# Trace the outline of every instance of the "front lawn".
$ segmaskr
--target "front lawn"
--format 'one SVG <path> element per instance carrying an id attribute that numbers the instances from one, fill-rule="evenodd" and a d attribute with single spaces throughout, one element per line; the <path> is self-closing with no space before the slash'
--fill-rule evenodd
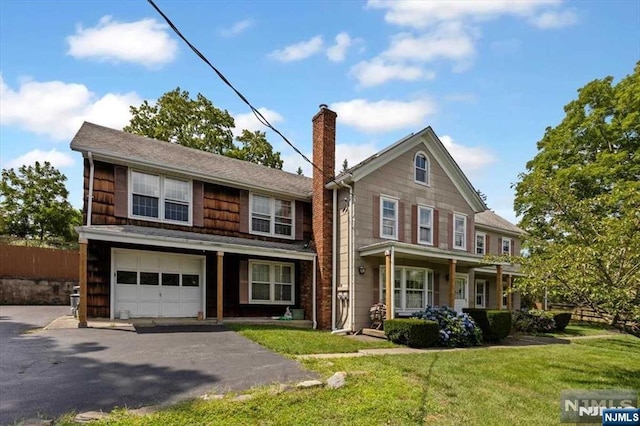
<path id="1" fill-rule="evenodd" d="M 337 371 L 347 371 L 347 386 L 336 390 L 320 388 L 292 391 L 275 394 L 272 388 L 255 389 L 251 400 L 242 402 L 232 401 L 230 396 L 220 400 L 187 402 L 146 417 L 137 417 L 120 412 L 101 424 L 108 425 L 183 425 L 303 424 L 307 425 L 340 424 L 366 425 L 479 424 L 503 425 L 523 424 L 536 425 L 559 424 L 559 393 L 565 389 L 600 389 L 615 388 L 640 389 L 640 339 L 626 335 L 601 339 L 587 339 L 567 344 L 493 349 L 489 348 L 404 355 L 304 360 L 300 362 L 325 378 Z"/>
<path id="2" fill-rule="evenodd" d="M 620 334 L 619 331 L 604 323 L 580 321 L 571 321 L 564 331 L 558 331 L 550 333 L 541 333 L 536 335 L 541 336 L 545 336 L 561 338 L 566 337 L 592 336 L 601 335 Z"/>
<path id="3" fill-rule="evenodd" d="M 398 347 L 387 340 L 380 339 L 376 341 L 360 341 L 345 336 L 335 335 L 328 332 L 310 329 L 290 328 L 277 325 L 253 325 L 229 324 L 227 327 L 271 350 L 286 355 L 294 355 L 324 353 L 339 353 L 356 352 L 361 349 Z"/>

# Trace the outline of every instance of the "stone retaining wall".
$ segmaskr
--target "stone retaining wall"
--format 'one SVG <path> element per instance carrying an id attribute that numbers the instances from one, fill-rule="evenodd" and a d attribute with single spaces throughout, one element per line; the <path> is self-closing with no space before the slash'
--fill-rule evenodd
<path id="1" fill-rule="evenodd" d="M 0 278 L 0 304 L 11 305 L 70 305 L 70 295 L 73 289 L 73 286 L 78 285 L 78 281 L 72 280 L 38 279 L 28 278 Z"/>

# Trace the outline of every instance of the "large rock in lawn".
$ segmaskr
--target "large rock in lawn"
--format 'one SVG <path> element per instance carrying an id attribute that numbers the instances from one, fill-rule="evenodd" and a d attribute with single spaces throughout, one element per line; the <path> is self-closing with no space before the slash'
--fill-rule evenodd
<path id="1" fill-rule="evenodd" d="M 327 387 L 331 389 L 337 389 L 343 387 L 346 383 L 346 376 L 347 376 L 346 372 L 337 372 L 327 380 Z"/>

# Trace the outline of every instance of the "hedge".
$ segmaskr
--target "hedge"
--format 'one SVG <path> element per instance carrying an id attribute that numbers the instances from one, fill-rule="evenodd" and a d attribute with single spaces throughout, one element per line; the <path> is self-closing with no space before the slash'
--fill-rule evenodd
<path id="1" fill-rule="evenodd" d="M 555 312 L 554 315 L 555 325 L 555 329 L 558 331 L 562 331 L 566 328 L 570 321 L 572 316 L 572 312 Z"/>
<path id="2" fill-rule="evenodd" d="M 436 346 L 438 342 L 439 334 L 438 324 L 434 321 L 423 320 L 419 319 L 394 319 L 384 321 L 384 330 L 385 334 L 392 342 L 406 345 L 415 348 L 422 348 Z"/>
<path id="3" fill-rule="evenodd" d="M 487 342 L 499 342 L 505 338 L 510 334 L 512 327 L 512 320 L 510 312 L 501 310 L 490 310 L 475 308 L 464 308 L 463 311 L 471 316 L 481 329 L 483 334 L 483 339 Z"/>

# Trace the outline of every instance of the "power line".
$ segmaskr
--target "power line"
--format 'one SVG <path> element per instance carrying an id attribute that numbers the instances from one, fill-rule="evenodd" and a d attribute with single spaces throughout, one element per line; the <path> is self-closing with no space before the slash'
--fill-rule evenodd
<path id="1" fill-rule="evenodd" d="M 236 95 L 250 108 L 252 112 L 259 122 L 273 131 L 281 137 L 292 149 L 317 170 L 327 179 L 333 180 L 333 177 L 328 176 L 322 169 L 315 164 L 295 146 L 276 128 L 264 117 L 260 111 L 253 106 L 241 92 L 236 89 L 222 73 L 187 39 L 163 11 L 157 6 L 153 0 L 147 0 L 152 7 L 162 16 L 165 21 L 176 34 L 179 38 L 183 40 L 196 55 L 211 68 L 226 85 L 231 88 Z"/>

